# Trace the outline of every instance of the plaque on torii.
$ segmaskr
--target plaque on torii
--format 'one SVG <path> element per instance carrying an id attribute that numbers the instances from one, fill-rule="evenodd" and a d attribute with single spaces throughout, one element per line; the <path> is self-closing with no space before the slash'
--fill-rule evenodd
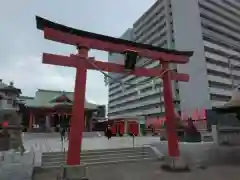
<path id="1" fill-rule="evenodd" d="M 74 94 L 74 99 L 72 111 L 72 117 L 71 121 L 69 142 L 67 158 L 67 165 L 75 165 L 80 164 L 80 156 L 82 140 L 82 135 L 84 124 L 84 106 L 86 86 L 86 80 L 87 70 L 97 70 L 118 73 L 125 73 L 125 66 L 113 63 L 105 62 L 88 57 L 88 51 L 91 49 L 95 49 L 109 52 L 120 53 L 125 53 L 126 51 L 135 52 L 141 57 L 145 57 L 156 61 L 160 61 L 162 67 L 151 68 L 137 67 L 127 73 L 137 76 L 158 77 L 163 79 L 163 89 L 165 110 L 166 122 L 168 137 L 168 152 L 170 157 L 179 157 L 178 138 L 175 129 L 175 124 L 174 122 L 175 118 L 174 105 L 172 93 L 172 86 L 171 81 L 174 80 L 186 82 L 190 80 L 188 74 L 179 73 L 169 69 L 169 63 L 184 64 L 189 63 L 189 58 L 194 53 L 190 51 L 178 51 L 165 49 L 147 44 L 143 44 L 121 39 L 98 34 L 85 31 L 79 30 L 59 24 L 37 16 L 36 18 L 37 28 L 43 31 L 45 39 L 46 39 L 62 43 L 75 46 L 78 48 L 78 54 L 72 55 L 65 55 L 67 56 L 45 53 L 43 53 L 43 63 L 48 64 L 71 67 L 76 68 L 76 74 Z"/>

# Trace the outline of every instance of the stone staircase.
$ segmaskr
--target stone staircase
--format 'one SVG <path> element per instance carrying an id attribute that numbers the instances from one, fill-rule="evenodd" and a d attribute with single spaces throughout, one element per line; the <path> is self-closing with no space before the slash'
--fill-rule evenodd
<path id="1" fill-rule="evenodd" d="M 149 147 L 136 147 L 134 148 L 129 148 L 113 149 L 95 150 L 83 151 L 81 154 L 81 163 L 88 166 L 89 165 L 97 165 L 113 163 L 130 162 L 150 160 L 158 159 L 157 158 L 153 150 Z M 62 165 L 66 164 L 66 153 L 62 152 L 48 152 L 42 154 L 42 167 L 59 167 Z"/>
<path id="2" fill-rule="evenodd" d="M 160 159 L 160 160 L 164 157 L 156 153 L 155 149 L 148 146 L 143 146 L 143 147 L 111 149 L 94 150 L 82 151 L 81 156 L 81 164 L 85 169 L 83 174 L 87 176 L 95 172 L 94 168 L 101 168 L 107 166 L 114 166 L 115 164 L 116 168 L 120 165 L 124 166 L 128 164 L 144 164 L 148 162 L 153 163 Z M 66 162 L 66 153 L 62 152 L 48 152 L 42 154 L 42 163 L 41 167 L 35 167 L 32 178 L 34 180 L 52 180 L 61 179 L 62 176 L 65 168 L 67 167 Z M 76 173 L 78 174 L 81 169 L 74 171 L 76 171 L 73 175 Z M 73 168 L 78 168 L 78 166 L 74 166 Z M 69 169 L 73 172 L 74 170 Z"/>

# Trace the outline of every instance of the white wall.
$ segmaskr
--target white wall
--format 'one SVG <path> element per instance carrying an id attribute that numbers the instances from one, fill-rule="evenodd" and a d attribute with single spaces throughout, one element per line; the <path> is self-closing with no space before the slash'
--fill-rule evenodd
<path id="1" fill-rule="evenodd" d="M 210 108 L 211 104 L 209 94 L 208 85 L 208 81 L 206 69 L 206 65 L 204 51 L 202 32 L 200 13 L 198 4 L 198 0 L 171 0 L 172 6 L 173 22 L 174 30 L 175 48 L 178 50 L 195 51 L 193 56 L 188 64 L 180 65 L 179 64 L 177 68 L 179 72 L 186 73 L 190 75 L 190 80 L 188 83 L 180 82 L 179 85 L 179 93 L 181 101 L 181 109 L 187 111 L 191 111 L 197 108 Z"/>

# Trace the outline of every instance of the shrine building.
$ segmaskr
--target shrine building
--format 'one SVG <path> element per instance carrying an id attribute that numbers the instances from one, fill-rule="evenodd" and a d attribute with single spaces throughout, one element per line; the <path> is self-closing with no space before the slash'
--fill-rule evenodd
<path id="1" fill-rule="evenodd" d="M 68 125 L 70 123 L 72 110 L 73 100 L 73 92 L 69 92 L 49 90 L 39 89 L 35 92 L 35 97 L 20 96 L 20 101 L 25 105 L 21 109 L 22 115 L 23 113 L 22 123 L 25 128 L 25 131 L 36 132 L 55 132 L 59 131 L 59 125 L 64 123 Z M 99 112 L 99 110 L 104 111 L 103 105 L 99 105 L 91 103 L 85 100 L 85 110 L 84 131 L 91 131 L 94 127 L 93 117 L 94 117 L 98 114 L 105 117 L 105 112 Z"/>

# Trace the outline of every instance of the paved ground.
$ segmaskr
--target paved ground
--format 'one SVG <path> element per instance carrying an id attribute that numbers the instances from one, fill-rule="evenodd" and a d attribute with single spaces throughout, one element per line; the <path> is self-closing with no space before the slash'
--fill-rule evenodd
<path id="1" fill-rule="evenodd" d="M 23 136 L 26 138 L 24 139 L 32 139 L 44 137 L 47 138 L 59 138 L 60 140 L 60 133 L 56 132 L 57 133 L 27 133 L 25 132 Z M 98 137 L 104 136 L 104 132 L 83 132 L 83 138 L 87 138 Z"/>
<path id="2" fill-rule="evenodd" d="M 113 137 L 109 140 L 104 136 L 93 136 L 89 134 L 88 133 L 88 138 L 83 138 L 82 145 L 82 150 L 101 149 L 118 148 L 125 147 L 129 147 L 136 146 L 141 146 L 145 144 L 149 144 L 159 142 L 159 137 L 135 137 L 133 142 L 133 137 Z M 68 142 L 67 140 L 62 143 L 60 140 L 59 135 L 55 134 L 25 134 L 23 139 L 24 145 L 27 150 L 30 150 L 32 146 L 37 151 L 45 152 L 54 151 L 60 151 L 64 149 L 64 147 L 66 151 L 68 147 Z"/>
<path id="3" fill-rule="evenodd" d="M 240 148 L 238 147 L 232 148 L 234 147 L 224 147 L 226 148 L 216 146 L 214 143 L 210 142 L 205 142 L 203 143 L 180 143 L 179 147 L 180 149 L 180 155 L 183 160 L 188 164 L 193 165 L 200 164 L 204 164 L 209 166 L 222 164 L 236 165 L 240 165 Z M 159 142 L 157 143 L 153 143 L 152 145 L 157 147 L 161 153 L 167 156 L 168 152 L 168 149 L 167 142 Z"/>
<path id="4" fill-rule="evenodd" d="M 139 163 L 119 164 L 107 166 L 95 167 L 89 167 L 89 175 L 91 180 L 113 180 L 111 179 L 120 180 L 154 180 L 158 179 L 167 180 L 188 180 L 193 179 L 198 180 L 206 179 L 229 180 L 240 180 L 240 175 L 239 171 L 240 167 L 236 165 L 234 166 L 227 165 L 223 166 L 210 166 L 205 170 L 196 169 L 189 173 L 182 173 L 180 174 L 163 172 L 160 168 L 160 162 L 142 162 L 144 163 Z M 53 151 L 59 151 L 62 147 L 61 142 L 58 134 L 24 134 L 24 145 L 28 151 L 33 146 L 35 150 L 40 152 Z M 134 144 L 131 137 L 115 137 L 109 140 L 106 138 L 101 136 L 89 134 L 85 135 L 86 138 L 83 139 L 83 149 L 105 149 L 109 148 L 130 147 Z M 211 147 L 211 143 L 184 144 L 184 143 L 180 145 L 181 147 L 181 151 L 182 155 L 187 155 L 191 159 L 193 155 L 199 157 L 196 159 L 200 159 L 205 156 L 203 152 Z M 141 146 L 145 144 L 158 144 L 158 146 L 164 154 L 167 153 L 167 144 L 165 143 L 159 144 L 159 137 L 136 137 L 134 142 L 135 146 Z M 20 167 L 19 170 L 10 168 L 9 174 L 13 174 L 12 179 L 19 177 L 18 172 L 21 172 Z M 66 140 L 63 144 L 63 147 L 67 149 L 68 142 Z M 19 180 L 28 179 L 21 176 L 24 178 L 18 178 Z M 0 175 L 0 179 L 6 180 Z"/>
<path id="5" fill-rule="evenodd" d="M 199 169 L 193 169 L 189 172 L 181 173 L 172 173 L 163 171 L 160 167 L 161 166 L 160 162 L 155 162 L 143 161 L 145 162 L 129 163 L 124 163 L 114 164 L 102 166 L 92 166 L 88 167 L 88 171 L 87 175 L 90 180 L 160 180 L 158 179 L 165 180 L 202 180 L 206 179 L 207 180 L 211 179 L 222 180 L 239 180 L 240 176 L 239 167 L 233 166 L 219 166 L 211 167 L 205 170 Z M 49 174 L 51 175 L 38 174 L 38 176 L 34 176 L 34 180 L 55 180 L 57 175 Z M 55 174 L 56 172 L 60 173 L 60 171 L 56 169 Z"/>
<path id="6" fill-rule="evenodd" d="M 206 179 L 206 180 L 210 179 L 223 180 L 239 180 L 240 178 L 239 167 L 228 166 L 220 167 L 212 167 L 205 170 L 196 169 L 186 173 L 171 173 L 165 172 L 161 170 L 159 162 L 144 162 L 140 163 L 136 163 L 120 164 L 107 166 L 97 167 L 90 167 L 88 171 L 89 171 L 89 179 L 92 180 L 149 180 L 160 180 L 158 179 L 165 180 L 202 180 Z"/>

